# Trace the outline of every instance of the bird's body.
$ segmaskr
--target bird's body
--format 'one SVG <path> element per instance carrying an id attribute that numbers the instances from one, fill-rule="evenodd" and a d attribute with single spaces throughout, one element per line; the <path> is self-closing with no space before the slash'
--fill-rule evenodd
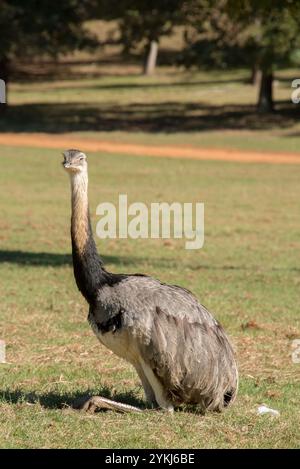
<path id="1" fill-rule="evenodd" d="M 83 154 L 75 149 L 65 153 L 65 160 L 70 162 L 71 167 L 72 197 L 72 222 L 71 227 L 74 273 L 78 287 L 90 305 L 88 319 L 94 332 L 102 344 L 134 366 L 141 380 L 148 401 L 153 405 L 158 404 L 161 408 L 172 410 L 174 406 L 182 404 L 197 404 L 203 410 L 220 410 L 234 400 L 237 391 L 238 379 L 237 369 L 232 348 L 223 329 L 204 306 L 200 304 L 194 295 L 187 290 L 178 286 L 165 284 L 151 277 L 138 274 L 114 274 L 107 272 L 98 256 L 91 229 L 88 210 L 86 160 L 82 170 L 73 170 L 72 161 L 78 162 Z"/>
<path id="2" fill-rule="evenodd" d="M 159 384 L 166 391 L 162 401 L 157 403 L 163 407 L 167 404 L 177 405 L 183 403 L 198 404 L 203 408 L 221 409 L 224 405 L 224 396 L 232 397 L 236 387 L 236 369 L 231 348 L 222 328 L 207 310 L 190 292 L 177 286 L 163 284 L 157 280 L 146 276 L 128 275 L 112 286 L 106 285 L 99 289 L 96 304 L 90 307 L 89 320 L 96 335 L 104 345 L 118 355 L 131 363 L 141 375 L 141 369 L 149 382 L 149 372 L 152 376 L 152 387 L 159 388 Z"/>

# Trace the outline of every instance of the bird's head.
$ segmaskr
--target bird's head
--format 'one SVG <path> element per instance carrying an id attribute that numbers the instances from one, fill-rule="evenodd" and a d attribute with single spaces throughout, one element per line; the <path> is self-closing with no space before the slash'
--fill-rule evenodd
<path id="1" fill-rule="evenodd" d="M 87 159 L 86 155 L 82 152 L 79 150 L 71 149 L 64 152 L 63 153 L 64 160 L 62 163 L 63 166 L 66 171 L 72 174 L 83 172 L 87 170 Z"/>

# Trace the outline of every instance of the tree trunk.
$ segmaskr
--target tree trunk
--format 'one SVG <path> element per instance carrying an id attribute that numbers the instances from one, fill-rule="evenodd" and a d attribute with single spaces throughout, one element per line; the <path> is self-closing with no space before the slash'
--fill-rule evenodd
<path id="1" fill-rule="evenodd" d="M 259 85 L 261 81 L 261 77 L 262 73 L 257 64 L 254 64 L 251 71 L 250 83 L 255 86 Z"/>
<path id="2" fill-rule="evenodd" d="M 272 112 L 273 110 L 273 76 L 272 72 L 270 72 L 262 71 L 260 83 L 259 96 L 257 107 L 258 111 L 267 113 L 268 112 Z"/>
<path id="3" fill-rule="evenodd" d="M 154 40 L 153 40 L 149 43 L 144 69 L 144 74 L 147 75 L 151 75 L 154 73 L 156 65 L 158 53 L 158 42 Z"/>
<path id="4" fill-rule="evenodd" d="M 2 58 L 1 60 L 0 58 L 0 80 L 3 80 L 4 84 L 2 83 L 1 82 L 0 97 L 0 113 L 2 113 L 6 110 L 7 106 L 7 89 L 9 72 L 8 65 L 8 61 L 6 58 Z M 2 102 L 5 101 L 5 103 Z"/>
<path id="5" fill-rule="evenodd" d="M 0 78 L 0 104 L 2 105 L 6 103 L 6 85 L 4 80 Z"/>

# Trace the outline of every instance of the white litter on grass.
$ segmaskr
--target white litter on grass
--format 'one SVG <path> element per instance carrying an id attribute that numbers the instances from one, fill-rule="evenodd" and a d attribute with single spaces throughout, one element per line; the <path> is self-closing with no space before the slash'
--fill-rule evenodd
<path id="1" fill-rule="evenodd" d="M 257 412 L 258 415 L 270 414 L 278 417 L 280 414 L 280 412 L 274 409 L 268 407 L 264 405 L 262 405 L 258 407 Z"/>
<path id="2" fill-rule="evenodd" d="M 6 363 L 6 352 L 5 354 L 6 350 L 6 346 L 5 341 L 1 340 L 0 341 L 0 363 Z"/>

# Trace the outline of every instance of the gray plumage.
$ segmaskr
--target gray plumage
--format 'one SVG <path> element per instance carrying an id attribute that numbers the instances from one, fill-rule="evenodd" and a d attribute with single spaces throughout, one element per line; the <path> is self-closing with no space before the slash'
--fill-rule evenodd
<path id="1" fill-rule="evenodd" d="M 94 331 L 100 340 L 117 354 L 127 359 L 138 368 L 141 360 L 149 365 L 166 392 L 165 399 L 175 405 L 183 403 L 199 405 L 202 410 L 221 410 L 229 401 L 234 399 L 237 387 L 237 371 L 232 349 L 222 328 L 203 305 L 188 291 L 180 287 L 164 284 L 153 278 L 133 275 L 127 277 L 111 287 L 105 286 L 98 290 L 96 305 L 90 308 L 89 319 Z M 104 338 L 106 334 L 110 335 L 109 339 Z M 104 329 L 108 323 L 108 331 Z M 118 316 L 118 321 L 114 321 Z"/>

